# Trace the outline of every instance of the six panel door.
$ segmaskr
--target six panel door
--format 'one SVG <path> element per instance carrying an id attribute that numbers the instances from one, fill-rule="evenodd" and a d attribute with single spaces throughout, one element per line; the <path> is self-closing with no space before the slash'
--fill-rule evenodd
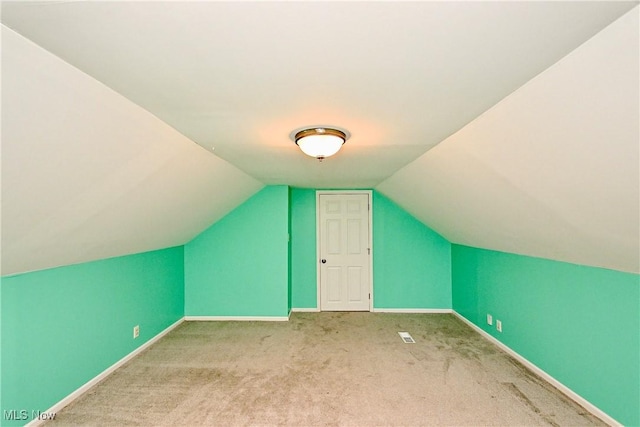
<path id="1" fill-rule="evenodd" d="M 369 194 L 319 194 L 320 209 L 319 226 L 320 245 L 319 249 L 320 287 L 320 310 L 325 311 L 370 311 L 370 269 Z"/>

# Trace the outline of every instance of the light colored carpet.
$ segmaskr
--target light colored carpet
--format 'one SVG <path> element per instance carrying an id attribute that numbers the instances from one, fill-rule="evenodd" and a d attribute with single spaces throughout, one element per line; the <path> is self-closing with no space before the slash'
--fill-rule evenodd
<path id="1" fill-rule="evenodd" d="M 492 426 L 528 426 L 538 425 L 571 426 L 606 425 L 536 376 L 451 314 L 319 313 L 293 313 L 289 322 L 185 322 L 139 356 L 125 365 L 58 414 L 54 423 L 59 425 L 226 426 L 251 425 L 330 426 Z M 397 331 L 408 331 L 417 342 L 413 344 L 402 343 Z"/>

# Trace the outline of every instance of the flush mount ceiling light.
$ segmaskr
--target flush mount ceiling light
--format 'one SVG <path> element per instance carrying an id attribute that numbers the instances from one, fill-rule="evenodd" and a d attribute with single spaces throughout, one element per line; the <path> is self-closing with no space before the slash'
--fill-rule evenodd
<path id="1" fill-rule="evenodd" d="M 304 153 L 321 161 L 327 157 L 331 156 L 337 153 L 345 142 L 348 137 L 348 133 L 344 131 L 333 128 L 325 127 L 313 127 L 297 131 L 293 137 L 294 141 Z"/>

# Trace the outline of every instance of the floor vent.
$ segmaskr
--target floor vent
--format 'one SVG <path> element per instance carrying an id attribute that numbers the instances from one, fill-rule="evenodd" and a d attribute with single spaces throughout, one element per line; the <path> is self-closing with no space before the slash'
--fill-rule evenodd
<path id="1" fill-rule="evenodd" d="M 408 332 L 398 332 L 398 333 L 404 342 L 405 343 L 415 343 L 415 341 Z"/>

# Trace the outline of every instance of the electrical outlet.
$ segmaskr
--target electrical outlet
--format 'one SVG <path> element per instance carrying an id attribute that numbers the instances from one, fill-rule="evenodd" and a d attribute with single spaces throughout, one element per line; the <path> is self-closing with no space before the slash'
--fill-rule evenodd
<path id="1" fill-rule="evenodd" d="M 502 322 L 500 320 L 496 320 L 496 328 L 498 332 L 502 333 Z"/>
<path id="2" fill-rule="evenodd" d="M 133 337 L 134 339 L 139 337 L 139 325 L 137 325 L 133 327 Z"/>
<path id="3" fill-rule="evenodd" d="M 491 314 L 487 314 L 487 324 L 489 325 L 493 325 L 493 318 Z"/>

